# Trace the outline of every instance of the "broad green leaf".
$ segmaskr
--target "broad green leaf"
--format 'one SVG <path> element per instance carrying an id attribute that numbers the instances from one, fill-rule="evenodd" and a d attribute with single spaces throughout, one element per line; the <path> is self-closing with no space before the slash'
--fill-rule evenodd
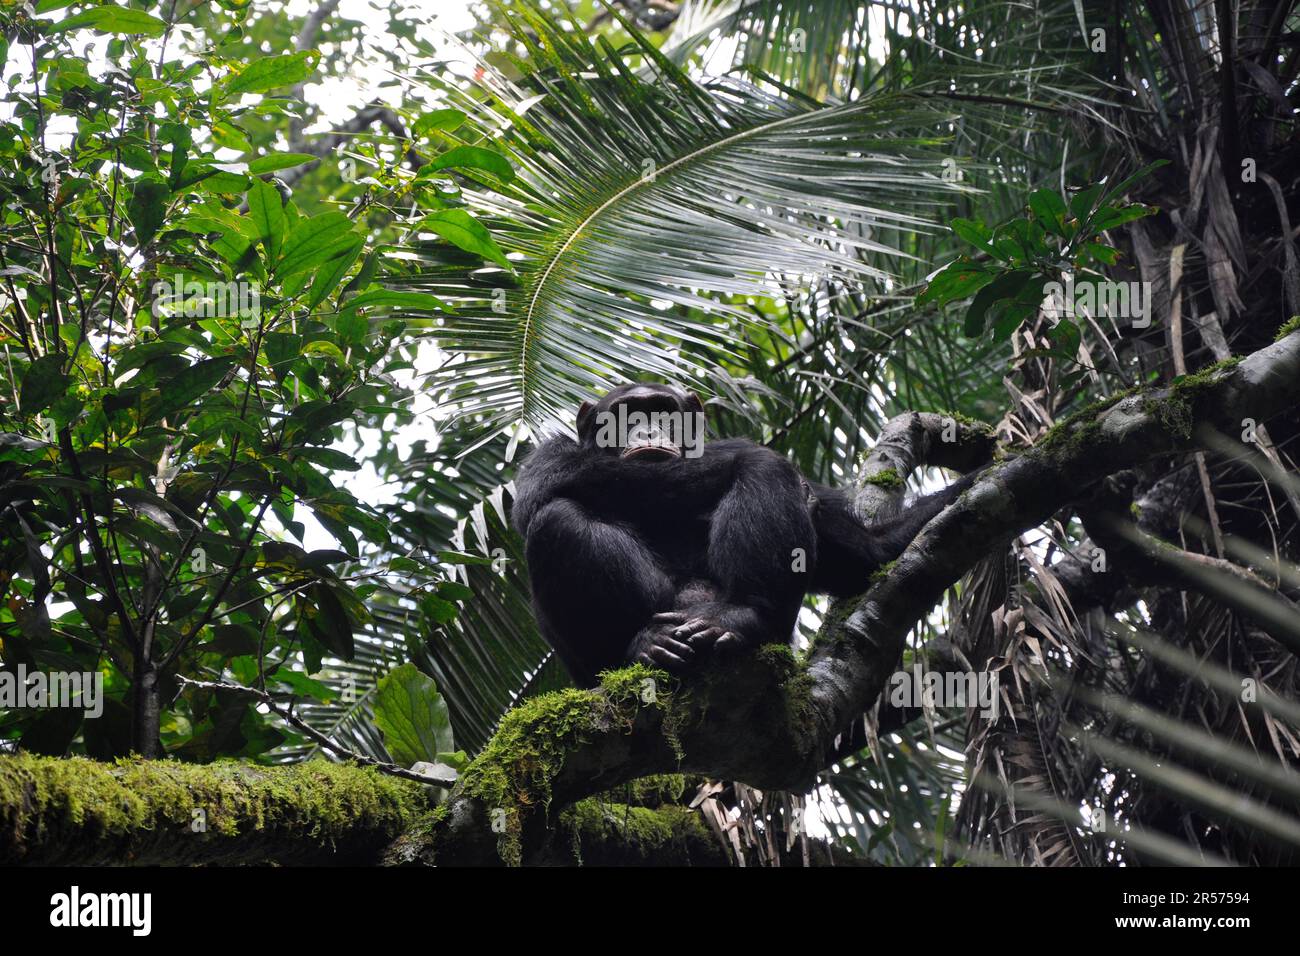
<path id="1" fill-rule="evenodd" d="M 954 233 L 965 241 L 985 251 L 992 253 L 992 248 L 989 242 L 991 232 L 983 222 L 960 218 L 952 220 L 951 228 Z"/>
<path id="2" fill-rule="evenodd" d="M 161 36 L 166 31 L 166 22 L 145 12 L 116 5 L 107 5 L 93 8 L 71 16 L 49 27 L 47 33 L 52 35 L 77 29 L 88 28 L 101 33 L 155 37 Z"/>
<path id="3" fill-rule="evenodd" d="M 1169 165 L 1170 159 L 1160 159 L 1142 167 L 1107 191 L 1101 200 L 1101 205 L 1105 205 L 1122 195 L 1125 190 L 1134 183 L 1147 176 L 1156 169 Z"/>
<path id="4" fill-rule="evenodd" d="M 1014 299 L 1004 300 L 1005 306 L 1001 302 L 995 307 L 996 313 L 993 321 L 994 341 L 1006 341 L 1024 320 L 1035 314 L 1043 298 L 1040 290 L 1034 283 L 1027 283 Z"/>
<path id="5" fill-rule="evenodd" d="M 317 340 L 307 344 L 302 351 L 306 355 L 323 355 L 329 357 L 341 366 L 346 366 L 347 362 L 343 352 L 333 343 L 326 340 Z"/>
<path id="6" fill-rule="evenodd" d="M 1121 208 L 1102 207 L 1092 225 L 1093 232 L 1098 233 L 1138 219 L 1153 215 L 1159 211 L 1156 207 L 1141 205 L 1133 205 Z"/>
<path id="7" fill-rule="evenodd" d="M 140 246 L 144 246 L 154 237 L 164 221 L 166 213 L 166 202 L 170 194 L 167 184 L 152 178 L 140 178 L 132 184 L 131 196 L 127 208 L 127 214 L 135 230 L 137 242 Z"/>
<path id="8" fill-rule="evenodd" d="M 307 308 L 314 308 L 339 287 L 342 279 L 357 257 L 364 244 L 363 237 L 357 236 L 348 244 L 342 246 L 339 253 L 322 265 L 316 274 L 307 302 Z"/>
<path id="9" fill-rule="evenodd" d="M 387 749 L 396 762 L 407 767 L 421 761 L 436 762 L 438 754 L 454 752 L 455 748 L 447 705 L 438 691 L 435 683 L 413 664 L 408 662 L 393 669 L 379 681 L 376 689 L 374 710 L 376 723 L 382 732 Z"/>
<path id="10" fill-rule="evenodd" d="M 341 659 L 351 661 L 355 655 L 354 636 L 350 620 L 341 602 L 328 585 L 322 583 L 311 586 L 306 593 L 306 601 L 301 605 L 302 619 L 309 635 Z"/>
<path id="11" fill-rule="evenodd" d="M 1082 223 L 1092 211 L 1103 189 L 1103 184 L 1095 184 L 1077 193 L 1070 198 L 1069 209 L 1071 215 Z"/>
<path id="12" fill-rule="evenodd" d="M 256 226 L 258 234 L 267 253 L 268 264 L 274 265 L 279 258 L 286 228 L 284 211 L 279 191 L 270 183 L 255 179 L 248 193 L 249 214 Z"/>
<path id="13" fill-rule="evenodd" d="M 66 392 L 72 381 L 70 376 L 62 372 L 62 355 L 50 354 L 34 360 L 28 367 L 22 382 L 19 401 L 21 412 L 24 416 L 32 416 L 41 412 L 55 400 Z"/>
<path id="14" fill-rule="evenodd" d="M 343 253 L 353 240 L 351 234 L 355 224 L 344 214 L 335 210 L 301 220 L 296 224 L 285 241 L 282 258 L 275 268 L 276 274 L 282 277 L 310 268 Z"/>
<path id="15" fill-rule="evenodd" d="M 436 297 L 426 293 L 400 290 L 372 289 L 348 301 L 345 309 L 352 310 L 363 307 L 401 307 L 420 310 L 446 309 L 446 305 Z"/>
<path id="16" fill-rule="evenodd" d="M 457 146 L 436 157 L 429 165 L 432 170 L 469 167 L 482 169 L 489 172 L 503 181 L 513 180 L 514 172 L 508 161 L 498 152 L 481 147 L 469 146 Z"/>
<path id="17" fill-rule="evenodd" d="M 254 176 L 319 161 L 320 157 L 309 154 L 299 153 L 279 153 L 257 158 L 248 162 L 247 171 Z"/>
<path id="18" fill-rule="evenodd" d="M 1118 261 L 1119 255 L 1119 250 L 1107 245 L 1099 243 L 1086 243 L 1083 247 L 1083 252 L 1100 262 L 1107 265 L 1114 265 Z"/>
<path id="19" fill-rule="evenodd" d="M 224 97 L 231 98 L 247 93 L 264 92 L 281 87 L 295 84 L 307 78 L 315 67 L 317 54 L 311 50 L 289 54 L 259 58 L 226 78 L 221 86 L 221 92 Z"/>
<path id="20" fill-rule="evenodd" d="M 1018 295 L 1029 281 L 1034 277 L 1034 273 L 1028 270 L 1015 270 L 1001 275 L 979 290 L 975 296 L 964 318 L 963 333 L 966 337 L 977 337 L 983 332 L 986 314 L 992 305 L 999 300 L 1013 298 Z"/>
<path id="21" fill-rule="evenodd" d="M 289 364 L 301 355 L 301 336 L 295 334 L 276 331 L 270 331 L 264 338 L 263 347 L 273 374 L 278 380 L 282 380 L 289 370 Z"/>
<path id="22" fill-rule="evenodd" d="M 985 270 L 983 266 L 968 260 L 959 259 L 946 267 L 932 278 L 917 299 L 917 305 L 933 303 L 942 306 L 954 300 L 969 296 L 993 280 L 996 275 Z"/>
<path id="23" fill-rule="evenodd" d="M 335 692 L 327 685 L 309 677 L 304 673 L 283 668 L 270 675 L 270 679 L 286 684 L 299 696 L 310 697 L 323 702 L 328 702 L 335 698 Z"/>
<path id="24" fill-rule="evenodd" d="M 163 416 L 182 409 L 200 399 L 219 383 L 235 364 L 235 359 L 222 357 L 202 361 L 183 370 L 167 382 L 162 391 L 162 401 L 159 414 Z"/>
<path id="25" fill-rule="evenodd" d="M 298 456 L 330 469 L 351 472 L 361 469 L 361 464 L 354 455 L 331 448 L 321 447 L 306 447 L 297 451 Z"/>
<path id="26" fill-rule="evenodd" d="M 1058 235 L 1065 235 L 1064 222 L 1067 211 L 1066 204 L 1056 191 L 1049 189 L 1042 189 L 1032 192 L 1029 198 L 1029 206 L 1037 220 L 1050 231 Z"/>
<path id="27" fill-rule="evenodd" d="M 419 137 L 435 131 L 452 131 L 459 127 L 466 118 L 465 112 L 450 108 L 433 110 L 420 116 L 412 126 L 412 136 Z"/>
<path id="28" fill-rule="evenodd" d="M 507 269 L 513 268 L 510 263 L 484 226 L 462 209 L 449 209 L 433 213 L 422 220 L 417 228 L 435 233 L 464 250 L 481 256 Z"/>

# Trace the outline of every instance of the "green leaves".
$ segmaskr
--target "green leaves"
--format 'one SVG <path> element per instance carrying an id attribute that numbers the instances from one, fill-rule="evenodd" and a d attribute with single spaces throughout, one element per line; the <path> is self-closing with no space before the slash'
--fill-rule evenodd
<path id="1" fill-rule="evenodd" d="M 165 22 L 145 12 L 113 4 L 97 7 L 72 15 L 57 23 L 50 25 L 46 31 L 48 36 L 80 29 L 89 29 L 101 33 L 153 37 L 161 36 L 166 30 Z"/>
<path id="2" fill-rule="evenodd" d="M 282 279 L 316 266 L 344 253 L 355 244 L 354 223 L 344 214 L 333 210 L 305 219 L 300 219 L 290 233 L 284 244 L 282 257 L 273 264 L 273 271 Z"/>
<path id="3" fill-rule="evenodd" d="M 704 86 L 659 56 L 655 44 L 633 32 L 634 51 L 600 43 L 529 1 L 505 26 L 523 48 L 545 50 L 544 63 L 511 63 L 511 76 L 485 65 L 471 91 L 449 77 L 427 77 L 468 120 L 458 133 L 466 142 L 434 156 L 420 177 L 460 165 L 471 185 L 460 184 L 465 211 L 489 230 L 500 256 L 442 204 L 419 223 L 453 245 L 413 242 L 423 268 L 408 283 L 457 305 L 439 332 L 441 347 L 467 356 L 490 388 L 475 389 L 453 362 L 439 383 L 495 427 L 506 429 L 521 419 L 540 429 L 569 412 L 598 382 L 634 374 L 682 379 L 681 347 L 727 354 L 735 345 L 738 322 L 760 339 L 769 330 L 741 305 L 745 296 L 769 297 L 771 277 L 815 276 L 832 285 L 881 278 L 911 264 L 905 254 L 939 202 L 971 188 L 946 178 L 935 129 L 948 127 L 949 108 L 926 98 L 869 93 L 853 101 L 825 105 L 730 76 L 726 85 Z M 507 277 L 465 263 L 467 250 L 509 270 Z M 638 56 L 654 64 L 643 77 L 629 65 Z M 481 143 L 492 143 L 508 162 L 484 153 Z M 478 168 L 497 181 L 476 186 Z M 817 174 L 802 160 L 817 156 Z"/>
<path id="4" fill-rule="evenodd" d="M 466 114 L 461 110 L 447 108 L 433 110 L 423 114 L 412 124 L 412 135 L 416 137 L 423 137 L 434 131 L 450 132 L 460 127 L 466 119 Z"/>
<path id="5" fill-rule="evenodd" d="M 1022 322 L 1034 316 L 1045 297 L 1044 288 L 1068 274 L 1087 274 L 1096 266 L 1112 266 L 1118 261 L 1118 249 L 1097 240 L 1102 232 L 1155 213 L 1155 207 L 1117 204 L 1125 188 L 1163 163 L 1155 163 L 1135 173 L 1105 193 L 1102 182 L 1075 192 L 1068 201 L 1051 189 L 1037 189 L 1028 196 L 1027 215 L 1012 218 L 991 230 L 981 222 L 955 218 L 950 225 L 953 233 L 987 257 L 979 262 L 964 255 L 934 274 L 916 300 L 918 305 L 944 305 L 973 296 L 963 321 L 963 335 L 975 338 L 991 327 L 996 341 L 1006 340 Z M 1068 317 L 1063 317 L 1047 334 L 1061 345 L 1061 352 L 1072 357 L 1082 333 Z"/>
<path id="6" fill-rule="evenodd" d="M 479 255 L 508 269 L 512 268 L 509 261 L 488 232 L 474 217 L 460 209 L 450 209 L 436 212 L 424 218 L 417 228 L 432 232 L 449 241 L 463 250 Z"/>
<path id="7" fill-rule="evenodd" d="M 437 762 L 440 754 L 451 754 L 455 747 L 447 706 L 433 681 L 410 662 L 395 668 L 379 681 L 375 697 L 375 720 L 383 735 L 386 748 L 398 764 L 408 767 L 420 761 Z"/>
<path id="8" fill-rule="evenodd" d="M 362 236 L 353 236 L 349 243 L 340 244 L 336 242 L 330 245 L 328 249 L 337 250 L 319 268 L 312 285 L 306 304 L 308 308 L 314 308 L 339 288 L 342 278 L 356 259 L 364 245 Z"/>
<path id="9" fill-rule="evenodd" d="M 1029 205 L 1036 219 L 1040 222 L 1050 231 L 1059 236 L 1067 236 L 1065 222 L 1067 207 L 1064 201 L 1054 190 L 1040 189 L 1030 194 Z"/>
<path id="10" fill-rule="evenodd" d="M 299 621 L 305 635 L 342 660 L 351 661 L 355 655 L 355 642 L 352 624 L 344 607 L 330 585 L 322 581 L 309 586 L 299 600 Z M 318 668 L 309 668 L 312 672 Z"/>
<path id="11" fill-rule="evenodd" d="M 131 196 L 127 206 L 127 214 L 135 230 L 138 245 L 143 246 L 150 242 L 159 230 L 165 218 L 167 200 L 170 194 L 167 184 L 152 177 L 143 177 L 132 183 Z"/>
<path id="12" fill-rule="evenodd" d="M 163 399 L 159 413 L 160 417 L 187 407 L 196 402 L 213 389 L 227 374 L 235 364 L 235 360 L 231 358 L 215 358 L 199 362 L 184 369 L 177 375 L 169 380 L 163 390 Z"/>
<path id="13" fill-rule="evenodd" d="M 963 257 L 941 270 L 930 280 L 925 289 L 917 298 L 917 305 L 935 304 L 942 306 L 954 300 L 967 297 L 992 281 L 996 275 L 979 264 Z"/>
<path id="14" fill-rule="evenodd" d="M 50 354 L 32 361 L 23 377 L 19 400 L 21 413 L 25 416 L 34 416 L 38 414 L 66 392 L 72 381 L 71 376 L 62 372 L 63 357 L 56 354 Z"/>
<path id="15" fill-rule="evenodd" d="M 351 477 L 365 462 L 340 440 L 345 419 L 390 433 L 409 418 L 411 336 L 444 301 L 421 288 L 388 289 L 411 255 L 396 248 L 410 223 L 432 214 L 449 240 L 425 233 L 463 261 L 504 258 L 483 224 L 459 211 L 461 190 L 511 175 L 510 165 L 487 137 L 417 182 L 403 166 L 385 160 L 382 129 L 358 130 L 349 152 L 375 160 L 361 185 L 331 168 L 285 188 L 293 173 L 321 162 L 313 153 L 279 151 L 294 103 L 274 93 L 311 79 L 317 55 L 294 50 L 300 16 L 245 21 L 242 0 L 173 10 L 181 29 L 164 51 L 138 41 L 165 33 L 160 4 L 43 0 L 22 35 L 24 56 L 0 94 L 0 161 L 5 187 L 1 312 L 0 491 L 0 553 L 0 641 L 8 658 L 106 675 L 105 716 L 124 714 L 120 736 L 106 720 L 56 727 L 37 712 L 0 715 L 0 747 L 20 740 L 112 758 L 131 749 L 132 637 L 150 629 L 155 663 L 179 674 L 217 674 L 297 697 L 309 720 L 337 705 L 343 720 L 365 721 L 363 750 L 383 751 L 368 710 L 333 693 L 343 673 L 368 686 L 391 666 L 401 642 L 382 643 L 368 630 L 370 601 L 388 573 L 411 590 L 412 641 L 427 621 L 415 602 L 444 583 L 435 567 L 389 572 L 381 560 L 392 545 L 391 528 Z M 237 695 L 193 691 L 161 700 L 159 736 L 169 754 L 203 759 L 235 754 L 261 758 L 286 738 Z M 412 110 L 418 120 L 422 154 L 448 149 L 466 114 L 459 109 Z M 336 65 L 346 68 L 363 27 L 353 20 L 329 25 Z M 379 573 L 347 578 L 339 565 L 375 554 Z M 324 533 L 329 547 L 307 552 L 303 540 Z M 91 556 L 86 529 L 97 528 L 103 551 Z M 110 36 L 87 54 L 90 31 Z M 361 188 L 376 216 L 354 203 Z M 16 39 L 0 37 L 0 62 Z"/>
<path id="16" fill-rule="evenodd" d="M 260 175 L 313 162 L 318 162 L 320 158 L 311 154 L 299 153 L 274 153 L 250 161 L 247 166 L 248 172 L 252 175 Z"/>
<path id="17" fill-rule="evenodd" d="M 993 255 L 993 248 L 990 242 L 991 232 L 984 223 L 974 220 L 958 218 L 952 221 L 951 230 L 963 240 L 985 252 Z"/>
<path id="18" fill-rule="evenodd" d="M 220 85 L 219 89 L 223 98 L 230 99 L 246 93 L 264 92 L 282 87 L 296 84 L 306 79 L 314 69 L 319 55 L 312 50 L 258 59 L 231 73 Z"/>
<path id="19" fill-rule="evenodd" d="M 509 162 L 498 152 L 477 146 L 457 146 L 437 156 L 429 165 L 431 171 L 453 168 L 479 168 L 491 173 L 501 181 L 508 181 L 514 178 L 514 171 Z"/>
<path id="20" fill-rule="evenodd" d="M 255 179 L 248 193 L 249 213 L 265 249 L 269 261 L 273 263 L 278 259 L 285 232 L 285 217 L 279 191 L 270 183 Z"/>
<path id="21" fill-rule="evenodd" d="M 1020 297 L 1028 288 L 1031 292 L 1035 288 L 1029 285 L 1035 274 L 1028 270 L 1015 270 L 999 275 L 979 291 L 966 314 L 963 327 L 963 334 L 972 338 L 980 335 L 984 328 L 986 315 L 996 302 L 1001 306 L 995 310 L 994 318 L 1009 304 L 1019 302 L 1026 304 Z M 1032 302 L 1032 306 L 1036 306 L 1043 297 L 1040 292 Z"/>
<path id="22" fill-rule="evenodd" d="M 346 310 L 354 310 L 364 307 L 370 308 L 381 307 L 394 307 L 428 311 L 447 308 L 440 300 L 430 294 L 403 290 L 375 289 L 363 293 L 349 300 L 346 306 Z"/>

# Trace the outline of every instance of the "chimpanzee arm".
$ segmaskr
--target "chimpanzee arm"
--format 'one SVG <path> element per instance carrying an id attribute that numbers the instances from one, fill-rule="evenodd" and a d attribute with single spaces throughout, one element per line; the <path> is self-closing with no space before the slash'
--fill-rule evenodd
<path id="1" fill-rule="evenodd" d="M 793 465 L 771 450 L 747 443 L 717 443 L 709 447 L 709 454 L 732 454 L 732 483 L 711 516 L 707 561 L 710 578 L 719 586 L 724 607 L 709 610 L 710 623 L 750 644 L 791 640 L 797 616 L 817 561 L 816 535 L 809 512 L 808 486 Z"/>
<path id="2" fill-rule="evenodd" d="M 868 589 L 871 576 L 884 565 L 898 558 L 924 526 L 976 481 L 977 474 L 969 474 L 939 491 L 907 503 L 897 515 L 871 524 L 864 524 L 854 511 L 851 496 L 843 491 L 818 485 L 812 486 L 816 501 L 813 511 L 819 550 L 819 558 L 811 590 L 839 597 L 854 596 Z"/>
<path id="3" fill-rule="evenodd" d="M 567 498 L 554 498 L 528 515 L 525 547 L 535 608 L 541 629 L 577 681 L 585 686 L 594 684 L 599 671 L 623 665 L 629 645 L 652 615 L 673 607 L 675 588 L 660 561 L 631 528 L 597 519 L 579 504 Z M 693 656 L 691 649 L 665 634 L 656 647 L 645 649 L 650 663 L 675 669 L 688 663 Z"/>

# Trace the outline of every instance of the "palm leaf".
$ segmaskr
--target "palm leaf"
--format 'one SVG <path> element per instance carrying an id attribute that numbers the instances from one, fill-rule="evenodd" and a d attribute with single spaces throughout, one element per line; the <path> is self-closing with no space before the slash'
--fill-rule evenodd
<path id="1" fill-rule="evenodd" d="M 447 392 L 464 414 L 488 416 L 500 428 L 521 417 L 533 427 L 560 416 L 592 391 L 628 374 L 697 378 L 699 369 L 680 361 L 673 343 L 702 345 L 725 356 L 728 339 L 755 319 L 719 297 L 769 294 L 775 276 L 882 280 L 904 257 L 902 237 L 923 230 L 941 203 L 968 188 L 943 180 L 942 144 L 958 114 L 948 105 L 891 93 L 831 107 L 781 96 L 737 79 L 702 86 L 641 42 L 639 52 L 655 63 L 652 81 L 629 72 L 622 56 L 561 28 L 524 3 L 524 16 L 506 18 L 535 59 L 514 83 L 485 63 L 477 91 L 444 90 L 453 103 L 473 112 L 481 128 L 511 126 L 499 143 L 518 171 L 514 181 L 466 194 L 516 266 L 505 315 L 493 310 L 487 282 L 506 278 L 467 277 L 462 264 L 424 246 L 425 267 L 408 282 L 456 304 L 438 334 L 464 360 L 450 365 Z"/>

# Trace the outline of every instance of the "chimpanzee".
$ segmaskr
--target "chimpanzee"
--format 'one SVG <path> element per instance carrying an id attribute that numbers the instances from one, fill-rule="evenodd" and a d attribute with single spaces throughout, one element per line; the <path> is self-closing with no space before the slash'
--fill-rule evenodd
<path id="1" fill-rule="evenodd" d="M 899 556 L 920 529 L 971 483 L 971 475 L 910 505 L 894 518 L 868 526 L 857 517 L 848 494 L 807 480 L 780 454 L 744 439 L 703 442 L 703 408 L 697 396 L 674 386 L 642 383 L 616 387 L 596 403 L 583 402 L 577 420 L 578 442 L 564 436 L 547 440 L 528 458 L 517 478 L 512 520 L 524 539 L 536 614 L 542 633 L 580 684 L 593 685 L 600 671 L 638 660 L 679 674 L 705 655 L 773 642 L 790 643 L 804 595 L 814 592 L 846 597 L 866 590 L 872 572 Z"/>

